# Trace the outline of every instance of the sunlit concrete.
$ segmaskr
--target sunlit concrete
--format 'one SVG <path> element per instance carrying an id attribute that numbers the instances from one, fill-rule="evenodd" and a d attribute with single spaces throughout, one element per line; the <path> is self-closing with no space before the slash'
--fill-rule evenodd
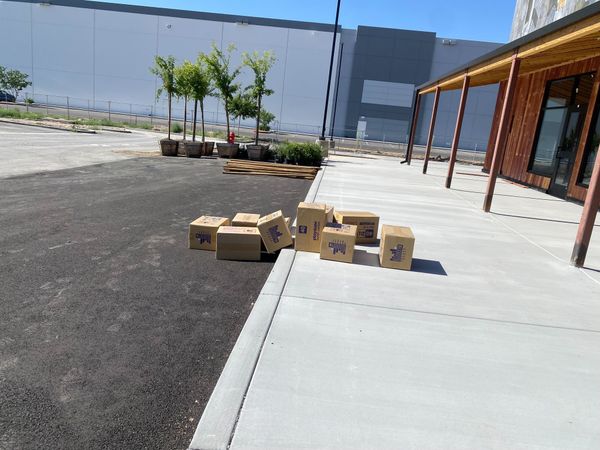
<path id="1" fill-rule="evenodd" d="M 420 164 L 401 166 L 396 159 L 336 157 L 330 162 L 319 185 L 316 199 L 343 209 L 365 209 L 381 215 L 381 222 L 411 226 L 416 237 L 415 259 L 411 273 L 377 267 L 376 247 L 361 247 L 353 265 L 320 260 L 316 254 L 297 252 L 250 384 L 231 443 L 233 449 L 309 448 L 450 449 L 592 449 L 600 445 L 600 225 L 589 249 L 587 270 L 576 269 L 568 263 L 582 207 L 500 180 L 491 215 L 481 211 L 486 180 L 476 167 L 458 165 L 451 191 L 444 188 L 446 164 L 431 162 L 429 175 L 421 175 Z"/>

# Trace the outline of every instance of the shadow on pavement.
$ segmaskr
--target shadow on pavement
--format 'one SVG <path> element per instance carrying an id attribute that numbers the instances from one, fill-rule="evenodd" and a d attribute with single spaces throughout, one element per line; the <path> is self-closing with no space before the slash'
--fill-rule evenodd
<path id="1" fill-rule="evenodd" d="M 447 273 L 439 261 L 413 258 L 411 271 L 414 272 L 425 273 L 435 275 L 447 276 Z M 357 249 L 354 253 L 353 264 L 374 267 L 380 267 L 379 258 L 378 253 L 370 253 L 365 250 Z"/>

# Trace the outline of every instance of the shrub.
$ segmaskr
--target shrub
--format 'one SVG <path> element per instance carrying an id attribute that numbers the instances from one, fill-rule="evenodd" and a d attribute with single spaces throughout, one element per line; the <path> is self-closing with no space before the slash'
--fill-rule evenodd
<path id="1" fill-rule="evenodd" d="M 176 122 L 177 123 L 173 123 L 171 127 L 171 131 L 174 133 L 180 133 L 183 131 L 183 127 L 178 123 Z"/>
<path id="2" fill-rule="evenodd" d="M 277 161 L 282 162 L 286 162 L 290 164 L 313 166 L 320 166 L 323 158 L 321 148 L 318 144 L 312 143 L 298 143 L 286 142 L 278 146 L 276 151 Z"/>

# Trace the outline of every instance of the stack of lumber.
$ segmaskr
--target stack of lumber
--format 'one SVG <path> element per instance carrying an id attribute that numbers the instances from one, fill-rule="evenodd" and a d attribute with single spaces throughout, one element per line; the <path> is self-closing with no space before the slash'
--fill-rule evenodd
<path id="1" fill-rule="evenodd" d="M 233 159 L 228 161 L 224 168 L 224 173 L 231 174 L 258 175 L 264 175 L 313 180 L 320 169 L 316 167 L 293 165 L 253 161 Z"/>

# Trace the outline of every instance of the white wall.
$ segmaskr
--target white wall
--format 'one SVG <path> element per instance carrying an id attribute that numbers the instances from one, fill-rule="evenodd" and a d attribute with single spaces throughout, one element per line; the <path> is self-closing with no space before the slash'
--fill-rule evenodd
<path id="1" fill-rule="evenodd" d="M 150 71 L 155 55 L 174 55 L 179 63 L 186 59 L 195 60 L 200 52 L 209 52 L 213 42 L 223 49 L 232 42 L 237 48 L 233 63 L 240 64 L 242 52 L 273 50 L 277 60 L 268 78 L 268 86 L 276 92 L 264 101 L 265 108 L 274 114 L 283 130 L 317 132 L 321 127 L 329 64 L 332 33 L 319 31 L 161 16 L 7 1 L 0 1 L 0 65 L 21 70 L 29 74 L 34 86 L 28 89 L 40 102 L 47 94 L 54 103 L 65 104 L 67 95 L 71 106 L 86 106 L 88 101 L 97 108 L 106 109 L 110 100 L 112 110 L 148 114 L 152 111 L 159 114 L 166 114 L 166 99 L 155 100 L 157 81 Z M 225 122 L 223 108 L 215 98 L 206 101 L 207 120 Z M 251 72 L 246 68 L 238 80 L 245 86 L 252 81 Z M 176 117 L 182 115 L 182 101 L 174 104 Z"/>

